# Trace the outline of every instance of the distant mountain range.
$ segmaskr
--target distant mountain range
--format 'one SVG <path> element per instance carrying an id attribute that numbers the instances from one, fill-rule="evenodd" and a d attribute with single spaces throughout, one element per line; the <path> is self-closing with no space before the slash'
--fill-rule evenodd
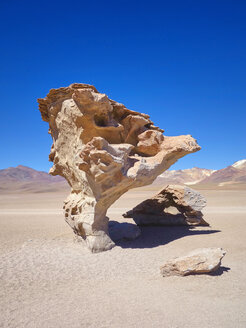
<path id="1" fill-rule="evenodd" d="M 232 165 L 214 172 L 212 174 L 201 181 L 200 184 L 217 184 L 220 186 L 231 184 L 246 183 L 246 161 L 245 159 L 236 162 Z"/>
<path id="2" fill-rule="evenodd" d="M 180 170 L 170 170 L 166 171 L 162 174 L 155 180 L 154 184 L 187 184 L 187 185 L 191 184 L 195 184 L 210 176 L 216 170 L 205 169 L 194 167 L 195 168 Z"/>
<path id="3" fill-rule="evenodd" d="M 0 193 L 17 192 L 47 192 L 58 191 L 68 189 L 68 185 L 66 181 L 62 177 L 58 176 L 50 176 L 47 172 L 39 171 L 33 169 L 25 166 L 20 165 L 16 167 L 8 167 L 10 168 L 0 170 Z"/>
<path id="4" fill-rule="evenodd" d="M 154 185 L 180 184 L 205 186 L 208 185 L 222 187 L 228 185 L 242 184 L 246 182 L 246 159 L 243 159 L 225 168 L 218 170 L 203 169 L 195 167 L 190 169 L 178 170 L 170 170 L 163 173 L 154 181 Z M 61 176 L 50 176 L 47 172 L 39 171 L 33 169 L 25 166 L 20 165 L 18 166 L 0 170 L 0 193 L 37 192 L 50 192 L 69 191 L 68 183 Z"/>
<path id="5" fill-rule="evenodd" d="M 199 168 L 195 167 L 191 169 L 178 170 L 174 170 L 166 171 L 162 174 L 155 180 L 154 184 L 160 184 L 164 185 L 171 184 L 201 185 L 215 185 L 221 187 L 225 185 L 246 183 L 246 159 L 238 161 L 231 165 L 225 168 L 218 170 L 212 170 Z"/>

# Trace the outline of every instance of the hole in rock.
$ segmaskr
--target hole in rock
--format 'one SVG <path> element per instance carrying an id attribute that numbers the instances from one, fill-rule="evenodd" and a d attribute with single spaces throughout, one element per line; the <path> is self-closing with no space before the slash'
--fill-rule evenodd
<path id="1" fill-rule="evenodd" d="M 99 115 L 95 115 L 94 117 L 94 121 L 96 125 L 100 127 L 104 127 L 107 126 L 107 118 L 105 116 Z"/>

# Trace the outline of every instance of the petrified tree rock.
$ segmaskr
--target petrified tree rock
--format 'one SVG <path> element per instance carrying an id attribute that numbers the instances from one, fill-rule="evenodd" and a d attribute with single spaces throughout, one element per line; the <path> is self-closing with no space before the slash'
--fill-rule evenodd
<path id="1" fill-rule="evenodd" d="M 198 274 L 214 272 L 220 267 L 222 259 L 226 253 L 223 249 L 219 248 L 201 248 L 203 249 L 198 249 L 191 252 L 185 256 L 173 259 L 166 262 L 161 268 L 161 272 L 162 276 L 171 276 L 176 275 L 181 276 L 185 276 L 193 274 Z"/>
<path id="2" fill-rule="evenodd" d="M 40 112 L 44 121 L 49 122 L 49 131 L 53 139 L 53 143 L 49 158 L 54 164 L 50 171 L 51 175 L 60 175 L 66 178 L 71 187 L 71 193 L 64 202 L 65 218 L 76 234 L 82 237 L 91 251 L 98 252 L 112 248 L 114 244 L 108 236 L 108 219 L 106 215 L 107 209 L 123 194 L 130 189 L 151 184 L 157 176 L 166 170 L 180 158 L 201 149 L 190 135 L 174 137 L 164 137 L 160 128 L 154 126 L 148 115 L 129 110 L 125 106 L 110 99 L 104 94 L 99 93 L 93 86 L 85 84 L 73 84 L 68 87 L 50 90 L 49 94 L 43 99 L 38 99 Z"/>
<path id="3" fill-rule="evenodd" d="M 122 215 L 127 218 L 133 218 L 137 225 L 203 225 L 207 226 L 209 224 L 203 219 L 203 215 L 201 211 L 206 205 L 206 199 L 197 191 L 185 186 L 173 185 L 169 185 L 153 196 L 153 197 L 142 202 L 131 210 Z M 172 214 L 167 211 L 171 207 L 175 207 L 179 212 L 179 214 Z"/>

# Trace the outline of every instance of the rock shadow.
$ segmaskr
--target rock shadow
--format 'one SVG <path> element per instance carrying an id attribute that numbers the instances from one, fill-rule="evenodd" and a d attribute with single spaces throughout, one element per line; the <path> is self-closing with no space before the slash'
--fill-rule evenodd
<path id="1" fill-rule="evenodd" d="M 115 242 L 117 246 L 124 248 L 152 248 L 167 244 L 175 240 L 188 236 L 201 235 L 205 235 L 212 234 L 220 232 L 220 230 L 201 230 L 201 226 L 199 230 L 194 227 L 188 226 L 143 226 L 139 227 L 141 231 L 141 235 L 137 239 L 133 240 L 119 240 Z M 135 224 L 128 223 L 127 225 L 120 225 L 120 229 L 129 229 L 129 225 L 135 226 Z M 123 231 L 119 233 L 124 235 Z"/>
<path id="2" fill-rule="evenodd" d="M 225 272 L 227 272 L 231 270 L 229 267 L 226 267 L 222 266 L 220 267 L 215 271 L 208 273 L 208 275 L 213 276 L 220 276 Z"/>
<path id="3" fill-rule="evenodd" d="M 135 224 L 130 223 L 126 222 L 121 223 L 111 220 L 113 221 L 109 221 L 108 227 L 109 231 L 108 230 L 110 238 L 116 243 L 121 240 L 134 240 L 140 236 L 141 235 L 141 231 L 139 227 Z"/>

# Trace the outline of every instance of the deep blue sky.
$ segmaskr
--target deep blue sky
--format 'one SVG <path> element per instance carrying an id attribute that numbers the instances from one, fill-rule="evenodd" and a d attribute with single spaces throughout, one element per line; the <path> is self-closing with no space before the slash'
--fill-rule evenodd
<path id="1" fill-rule="evenodd" d="M 1 40 L 0 44 L 1 120 L 0 138 L 1 152 L 0 169 L 21 164 L 45 171 L 52 165 L 47 161 L 52 139 L 47 133 L 49 125 L 41 120 L 36 99 L 45 96 L 50 89 L 68 85 L 75 82 L 94 84 L 98 90 L 105 93 L 111 98 L 125 104 L 128 108 L 150 114 L 155 124 L 165 129 L 165 135 L 192 134 L 203 148 L 200 152 L 185 157 L 172 167 L 176 169 L 196 166 L 217 169 L 224 167 L 246 156 L 246 7 L 246 0 L 202 1 L 133 1 L 33 1 L 1 0 L 0 5 L 0 26 Z"/>

